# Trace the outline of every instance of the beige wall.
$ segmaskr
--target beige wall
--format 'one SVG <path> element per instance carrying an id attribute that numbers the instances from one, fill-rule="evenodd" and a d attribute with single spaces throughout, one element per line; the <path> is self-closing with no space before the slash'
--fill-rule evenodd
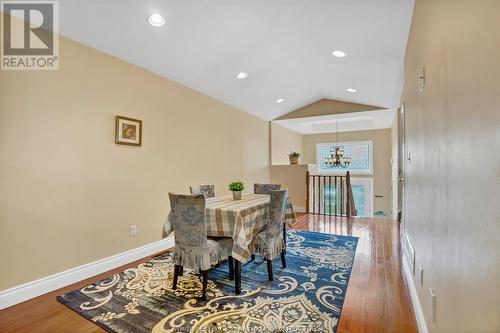
<path id="1" fill-rule="evenodd" d="M 279 125 L 271 122 L 271 155 L 272 165 L 288 165 L 289 163 L 288 153 L 291 151 L 295 151 L 301 154 L 299 158 L 299 164 L 303 158 L 302 154 L 303 152 L 303 146 L 302 135 L 296 132 Z"/>
<path id="2" fill-rule="evenodd" d="M 168 191 L 187 192 L 189 184 L 213 183 L 218 193 L 228 193 L 226 186 L 230 181 L 240 179 L 248 183 L 269 181 L 269 126 L 267 122 L 137 67 L 66 39 L 62 37 L 60 45 L 60 71 L 0 71 L 0 223 L 0 290 L 146 244 L 161 239 L 162 225 L 169 210 Z M 142 148 L 114 145 L 114 115 L 121 115 L 142 119 L 144 132 Z M 128 234 L 130 224 L 137 224 L 137 236 L 131 239 Z"/>
<path id="3" fill-rule="evenodd" d="M 305 212 L 306 204 L 306 179 L 307 165 L 272 165 L 270 175 L 272 183 L 282 184 L 282 188 L 287 188 L 289 196 L 296 212 Z"/>
<path id="4" fill-rule="evenodd" d="M 411 162 L 406 164 L 405 220 L 407 233 L 415 249 L 417 272 L 420 266 L 424 271 L 423 287 L 419 278 L 413 277 L 429 332 L 478 333 L 500 332 L 500 153 L 500 42 L 500 1 L 481 1 L 417 0 L 406 55 L 403 101 L 406 106 L 406 145 L 412 156 Z M 437 296 L 436 321 L 432 322 L 430 310 L 429 287 Z M 426 87 L 420 93 L 418 78 L 423 64 L 426 70 Z"/>
<path id="5" fill-rule="evenodd" d="M 310 104 L 284 115 L 277 118 L 277 120 L 292 119 L 319 116 L 364 111 L 376 110 L 385 109 L 380 107 L 369 105 L 359 104 L 328 99 L 322 99 Z"/>
<path id="6" fill-rule="evenodd" d="M 382 195 L 384 198 L 374 198 L 374 212 L 379 211 L 383 211 L 387 214 L 387 218 L 392 218 L 391 211 L 392 207 L 391 194 L 391 134 L 390 129 L 382 129 L 378 130 L 361 131 L 345 132 L 339 133 L 339 141 L 358 141 L 373 140 L 373 157 L 374 161 L 373 170 L 373 175 L 359 175 L 353 174 L 352 177 L 359 178 L 373 177 L 374 195 Z M 316 143 L 323 143 L 336 142 L 336 133 L 329 133 L 325 134 L 303 135 L 304 147 L 304 163 L 311 164 L 316 164 Z"/>

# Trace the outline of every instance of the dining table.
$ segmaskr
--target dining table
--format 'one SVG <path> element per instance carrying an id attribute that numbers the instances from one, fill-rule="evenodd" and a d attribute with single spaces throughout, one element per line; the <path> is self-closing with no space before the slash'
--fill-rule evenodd
<path id="1" fill-rule="evenodd" d="M 233 241 L 232 256 L 234 260 L 235 282 L 235 289 L 237 295 L 241 292 L 241 264 L 247 262 L 251 257 L 250 245 L 254 236 L 265 229 L 267 225 L 269 216 L 270 195 L 266 194 L 243 193 L 240 200 L 234 200 L 231 195 L 210 198 L 206 198 L 206 215 L 207 237 L 230 237 Z M 287 225 L 290 227 L 296 220 L 295 212 L 289 197 L 286 198 L 286 210 L 284 224 L 284 231 Z M 169 217 L 165 223 L 164 228 L 167 234 L 173 230 L 172 224 Z"/>

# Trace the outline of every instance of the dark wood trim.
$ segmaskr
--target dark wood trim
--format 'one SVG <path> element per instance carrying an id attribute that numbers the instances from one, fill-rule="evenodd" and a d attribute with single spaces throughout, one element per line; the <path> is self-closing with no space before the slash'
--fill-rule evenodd
<path id="1" fill-rule="evenodd" d="M 321 179 L 319 175 L 318 176 L 318 189 L 317 193 L 318 199 L 318 209 L 317 214 L 321 214 L 321 208 L 320 210 L 321 204 Z"/>
<path id="2" fill-rule="evenodd" d="M 327 214 L 326 213 L 326 202 L 325 193 L 326 181 L 326 177 L 323 177 L 323 192 L 322 190 L 323 198 L 323 215 Z"/>
<path id="3" fill-rule="evenodd" d="M 309 205 L 310 201 L 310 184 L 309 180 L 310 176 L 309 171 L 306 171 L 306 213 L 308 214 L 310 213 L 310 209 Z"/>
<path id="4" fill-rule="evenodd" d="M 335 210 L 335 214 L 333 215 L 337 216 L 338 206 L 338 195 L 337 178 L 339 177 L 335 176 L 334 178 L 335 184 L 335 204 L 334 202 Z"/>
<path id="5" fill-rule="evenodd" d="M 344 177 L 341 177 L 340 182 L 340 215 L 343 216 L 344 216 Z"/>
<path id="6" fill-rule="evenodd" d="M 350 175 L 349 171 L 347 171 L 346 176 L 346 194 L 347 198 L 346 203 L 346 217 L 349 218 L 351 217 L 351 192 Z"/>
<path id="7" fill-rule="evenodd" d="M 316 193 L 315 178 L 316 180 L 315 176 L 312 176 L 313 184 L 313 193 L 312 202 L 313 210 L 312 212 L 313 214 L 316 213 L 316 208 L 315 210 L 316 205 L 315 204 Z"/>
<path id="8" fill-rule="evenodd" d="M 333 215 L 332 214 L 332 210 L 331 197 L 331 188 L 332 190 L 331 183 L 331 177 L 329 177 L 329 184 L 328 189 L 330 201 L 329 208 L 329 216 Z"/>

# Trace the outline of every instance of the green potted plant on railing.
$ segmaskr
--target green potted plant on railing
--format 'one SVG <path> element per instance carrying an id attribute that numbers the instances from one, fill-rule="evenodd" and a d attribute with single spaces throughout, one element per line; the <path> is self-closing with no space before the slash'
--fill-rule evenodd
<path id="1" fill-rule="evenodd" d="M 235 200 L 240 200 L 242 195 L 242 191 L 244 190 L 244 183 L 241 181 L 234 181 L 236 182 L 231 182 L 228 187 L 229 190 L 232 191 L 234 201 Z"/>
<path id="2" fill-rule="evenodd" d="M 299 160 L 300 153 L 292 151 L 287 155 L 289 156 L 289 160 L 291 165 L 295 165 L 298 164 Z"/>

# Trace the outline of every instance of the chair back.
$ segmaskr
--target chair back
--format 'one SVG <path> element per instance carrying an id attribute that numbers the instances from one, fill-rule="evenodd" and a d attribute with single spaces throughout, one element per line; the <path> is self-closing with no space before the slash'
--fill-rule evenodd
<path id="1" fill-rule="evenodd" d="M 269 217 L 267 229 L 268 233 L 268 237 L 275 239 L 281 239 L 282 237 L 283 230 L 285 218 L 286 208 L 287 190 L 275 190 L 270 192 L 270 200 Z"/>
<path id="2" fill-rule="evenodd" d="M 205 196 L 205 198 L 210 198 L 215 197 L 215 186 L 213 185 L 197 185 L 195 186 L 190 186 L 191 195 L 192 194 L 200 194 Z"/>
<path id="3" fill-rule="evenodd" d="M 271 191 L 281 190 L 281 184 L 267 184 L 255 183 L 254 186 L 254 193 L 257 194 L 270 194 Z"/>
<path id="4" fill-rule="evenodd" d="M 171 217 L 175 240 L 175 247 L 176 255 L 183 257 L 195 257 L 199 254 L 201 263 L 201 254 L 207 246 L 207 231 L 205 219 L 205 197 L 202 195 L 185 195 L 169 193 L 171 212 Z"/>

